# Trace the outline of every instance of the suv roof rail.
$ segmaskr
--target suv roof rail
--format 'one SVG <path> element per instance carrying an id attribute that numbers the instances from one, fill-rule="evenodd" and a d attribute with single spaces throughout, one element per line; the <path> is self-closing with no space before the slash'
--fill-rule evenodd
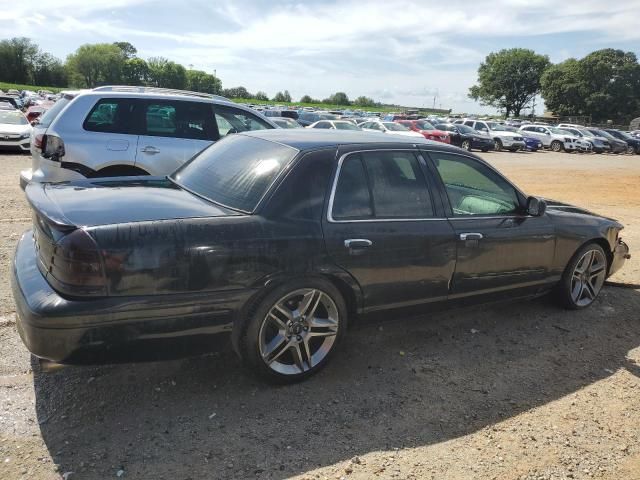
<path id="1" fill-rule="evenodd" d="M 143 93 L 148 93 L 169 94 L 190 96 L 203 98 L 214 99 L 231 102 L 231 100 L 223 96 L 200 92 L 196 92 L 185 90 L 143 86 L 134 86 L 117 85 L 113 86 L 102 86 L 94 88 L 93 91 L 107 91 L 120 92 Z"/>

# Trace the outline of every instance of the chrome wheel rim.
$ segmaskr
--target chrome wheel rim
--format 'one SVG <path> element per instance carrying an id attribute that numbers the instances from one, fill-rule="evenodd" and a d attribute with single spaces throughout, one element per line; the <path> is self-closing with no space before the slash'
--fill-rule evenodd
<path id="1" fill-rule="evenodd" d="M 495 145 L 494 147 L 496 151 L 501 151 L 502 149 L 502 143 L 499 141 L 495 141 Z"/>
<path id="2" fill-rule="evenodd" d="M 284 296 L 273 305 L 264 319 L 259 332 L 259 346 L 261 358 L 270 369 L 283 375 L 295 375 L 309 371 L 327 357 L 335 342 L 339 326 L 339 315 L 336 303 L 322 290 L 307 288 L 294 291 Z"/>
<path id="3" fill-rule="evenodd" d="M 558 142 L 553 142 L 552 145 L 552 150 L 555 152 L 559 152 L 561 148 L 560 143 Z"/>
<path id="4" fill-rule="evenodd" d="M 598 250 L 588 250 L 581 258 L 577 264 L 572 275 L 571 284 L 571 297 L 575 304 L 582 307 L 589 305 L 594 301 L 603 286 L 606 276 L 606 260 L 602 252 Z"/>
<path id="5" fill-rule="evenodd" d="M 470 142 L 466 140 L 462 142 L 462 148 L 465 150 L 470 150 Z"/>

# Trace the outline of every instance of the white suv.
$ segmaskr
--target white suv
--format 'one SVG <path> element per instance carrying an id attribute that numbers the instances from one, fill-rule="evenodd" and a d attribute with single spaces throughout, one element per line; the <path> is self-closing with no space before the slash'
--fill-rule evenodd
<path id="1" fill-rule="evenodd" d="M 571 133 L 556 127 L 552 127 L 545 125 L 529 125 L 519 128 L 523 133 L 529 137 L 533 137 L 541 141 L 544 147 L 556 152 L 564 151 L 568 152 L 577 151 L 583 151 L 587 152 L 592 150 L 592 145 L 589 141 L 580 139 Z"/>
<path id="2" fill-rule="evenodd" d="M 226 135 L 242 131 L 277 128 L 276 124 L 249 108 L 234 103 L 223 97 L 192 92 L 145 87 L 99 87 L 92 90 L 77 92 L 60 100 L 61 106 L 54 105 L 55 118 L 47 117 L 43 125 L 35 127 L 31 141 L 32 169 L 21 172 L 20 184 L 24 189 L 28 182 L 57 182 L 93 177 L 106 177 L 136 175 L 168 175 L 205 148 Z"/>
<path id="3" fill-rule="evenodd" d="M 500 151 L 504 149 L 512 151 L 525 150 L 525 143 L 522 134 L 511 131 L 504 126 L 496 122 L 488 121 L 481 121 L 470 119 L 463 119 L 461 120 L 456 120 L 453 124 L 463 124 L 472 128 L 480 132 L 483 132 L 491 136 L 495 143 L 495 150 Z"/>

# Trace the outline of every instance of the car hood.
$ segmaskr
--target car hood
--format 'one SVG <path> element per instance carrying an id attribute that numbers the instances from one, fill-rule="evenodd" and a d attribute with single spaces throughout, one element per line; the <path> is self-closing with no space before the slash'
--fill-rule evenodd
<path id="1" fill-rule="evenodd" d="M 547 204 L 547 211 L 551 213 L 558 213 L 573 214 L 584 215 L 592 217 L 610 221 L 615 223 L 619 228 L 623 228 L 623 225 L 619 223 L 616 219 L 614 219 L 600 215 L 580 207 L 569 204 L 551 199 L 544 199 Z"/>
<path id="2" fill-rule="evenodd" d="M 430 135 L 443 136 L 448 136 L 449 134 L 449 132 L 443 131 L 436 129 L 432 130 L 421 130 L 420 133 L 425 133 Z"/>
<path id="3" fill-rule="evenodd" d="M 28 185 L 26 190 L 27 198 L 34 210 L 43 215 L 56 224 L 80 227 L 85 227 L 136 222 L 205 217 L 214 217 L 239 215 L 233 211 L 213 204 L 182 189 L 164 177 L 124 177 L 86 180 L 71 183 L 49 184 L 32 183 Z"/>
<path id="4" fill-rule="evenodd" d="M 0 123 L 0 134 L 17 134 L 30 133 L 32 127 L 29 124 L 25 125 L 20 125 L 6 124 Z"/>

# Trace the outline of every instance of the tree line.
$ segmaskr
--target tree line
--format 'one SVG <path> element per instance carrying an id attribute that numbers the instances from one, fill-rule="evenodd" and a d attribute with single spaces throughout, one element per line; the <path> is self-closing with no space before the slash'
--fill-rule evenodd
<path id="1" fill-rule="evenodd" d="M 267 94 L 261 91 L 253 94 L 244 87 L 223 88 L 220 78 L 201 70 L 187 69 L 182 65 L 162 57 L 140 58 L 136 49 L 130 42 L 99 43 L 82 45 L 63 62 L 43 50 L 29 38 L 19 37 L 0 41 L 0 81 L 11 83 L 55 87 L 67 87 L 90 88 L 101 85 L 139 85 L 188 90 L 221 95 L 230 98 L 254 99 L 258 101 L 266 101 L 270 100 Z M 338 92 L 323 100 L 316 100 L 305 94 L 300 100 L 301 103 L 322 103 L 346 106 L 372 107 L 381 105 L 370 98 L 361 95 L 352 102 L 344 92 Z M 289 91 L 285 90 L 277 93 L 271 100 L 277 102 L 292 102 Z"/>
<path id="2" fill-rule="evenodd" d="M 604 49 L 595 51 L 580 59 L 571 58 L 558 64 L 552 64 L 548 56 L 538 54 L 529 49 L 513 48 L 489 54 L 479 67 L 477 84 L 470 88 L 469 97 L 485 105 L 490 105 L 503 111 L 506 116 L 520 116 L 522 110 L 531 105 L 537 95 L 541 95 L 548 110 L 559 116 L 590 116 L 597 123 L 609 121 L 625 122 L 640 115 L 640 65 L 635 53 L 614 49 Z"/>

